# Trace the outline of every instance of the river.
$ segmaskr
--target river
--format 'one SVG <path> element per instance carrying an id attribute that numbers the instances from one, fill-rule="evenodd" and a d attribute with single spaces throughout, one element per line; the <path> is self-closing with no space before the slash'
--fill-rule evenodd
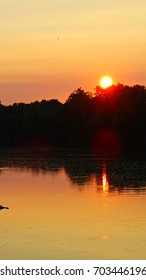
<path id="1" fill-rule="evenodd" d="M 34 150 L 11 149 L 0 152 L 0 204 L 10 208 L 0 210 L 0 259 L 40 259 L 44 260 L 57 259 L 81 260 L 85 259 L 89 260 L 102 259 L 146 259 L 146 157 L 141 153 L 128 153 L 124 152 L 117 156 L 107 155 L 100 153 L 92 153 L 88 151 L 67 150 L 69 151 L 59 150 L 54 151 L 42 149 Z"/>

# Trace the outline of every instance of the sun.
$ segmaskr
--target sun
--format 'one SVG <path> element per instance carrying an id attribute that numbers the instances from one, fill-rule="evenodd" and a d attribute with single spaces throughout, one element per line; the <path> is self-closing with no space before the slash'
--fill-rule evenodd
<path id="1" fill-rule="evenodd" d="M 105 76 L 101 78 L 100 83 L 100 84 L 102 88 L 107 88 L 113 85 L 113 81 L 111 77 L 107 76 Z"/>

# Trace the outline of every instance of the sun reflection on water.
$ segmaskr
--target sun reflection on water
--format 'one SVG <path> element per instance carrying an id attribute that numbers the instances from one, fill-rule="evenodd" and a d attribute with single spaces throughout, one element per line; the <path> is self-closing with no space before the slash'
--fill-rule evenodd
<path id="1" fill-rule="evenodd" d="M 102 187 L 104 192 L 108 192 L 109 190 L 109 184 L 106 171 L 106 167 L 104 166 L 102 170 Z"/>

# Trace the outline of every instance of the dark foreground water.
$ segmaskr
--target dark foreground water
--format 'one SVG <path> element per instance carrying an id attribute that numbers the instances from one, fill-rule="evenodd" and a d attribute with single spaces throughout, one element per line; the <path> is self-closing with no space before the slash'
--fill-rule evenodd
<path id="1" fill-rule="evenodd" d="M 37 149 L 37 151 L 29 150 L 17 150 L 1 151 L 0 160 L 0 204 L 10 207 L 9 210 L 4 209 L 0 211 L 0 259 L 146 259 L 146 157 L 141 154 L 124 153 L 116 157 L 96 153 L 71 151 L 49 151 Z"/>

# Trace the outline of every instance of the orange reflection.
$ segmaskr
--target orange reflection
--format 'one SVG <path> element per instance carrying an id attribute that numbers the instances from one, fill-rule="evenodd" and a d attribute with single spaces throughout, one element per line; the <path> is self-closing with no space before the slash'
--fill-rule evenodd
<path id="1" fill-rule="evenodd" d="M 103 167 L 102 174 L 102 185 L 103 191 L 107 191 L 108 193 L 109 187 L 109 183 L 107 178 L 106 167 Z"/>

